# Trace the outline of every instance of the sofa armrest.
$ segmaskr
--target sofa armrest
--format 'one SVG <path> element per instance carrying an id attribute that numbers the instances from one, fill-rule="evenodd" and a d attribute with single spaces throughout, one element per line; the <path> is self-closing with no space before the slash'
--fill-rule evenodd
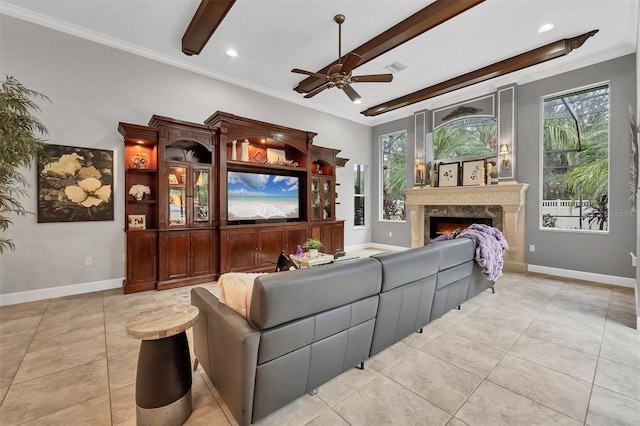
<path id="1" fill-rule="evenodd" d="M 240 315 L 219 301 L 212 293 L 202 288 L 194 288 L 191 293 L 191 303 L 200 309 L 200 318 L 194 329 L 194 351 L 198 360 L 202 365 L 205 371 L 238 423 L 242 425 L 250 425 L 252 418 L 254 389 L 260 334 Z"/>

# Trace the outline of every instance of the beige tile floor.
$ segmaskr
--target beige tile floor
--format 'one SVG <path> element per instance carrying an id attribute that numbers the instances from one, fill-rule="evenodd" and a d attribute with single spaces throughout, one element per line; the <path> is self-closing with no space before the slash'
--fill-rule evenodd
<path id="1" fill-rule="evenodd" d="M 365 371 L 353 369 L 320 387 L 316 396 L 305 395 L 259 422 L 268 425 L 574 425 L 640 425 L 640 334 L 635 328 L 633 290 L 538 275 L 508 274 L 498 280 L 495 296 L 487 291 L 425 327 L 423 334 L 415 333 L 367 361 Z M 149 309 L 177 303 L 189 303 L 189 288 L 125 295 L 118 289 L 0 308 L 0 425 L 135 425 L 135 376 L 139 342 L 125 335 L 126 319 Z M 201 368 L 193 373 L 193 413 L 186 424 L 226 425 L 234 422 Z M 202 285 L 215 292 L 215 283 Z"/>

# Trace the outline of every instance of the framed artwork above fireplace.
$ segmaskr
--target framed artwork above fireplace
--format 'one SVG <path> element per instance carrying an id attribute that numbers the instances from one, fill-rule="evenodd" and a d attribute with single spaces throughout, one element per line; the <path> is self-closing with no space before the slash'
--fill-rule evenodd
<path id="1" fill-rule="evenodd" d="M 462 186 L 471 186 L 486 185 L 486 169 L 485 160 L 476 160 L 474 161 L 464 161 L 462 164 Z"/>
<path id="2" fill-rule="evenodd" d="M 443 187 L 449 187 L 458 186 L 458 181 L 459 163 L 442 163 L 438 165 L 438 186 Z"/>

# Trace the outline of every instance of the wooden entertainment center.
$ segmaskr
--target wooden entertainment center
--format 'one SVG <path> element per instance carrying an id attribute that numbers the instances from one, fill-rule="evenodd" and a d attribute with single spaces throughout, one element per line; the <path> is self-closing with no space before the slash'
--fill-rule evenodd
<path id="1" fill-rule="evenodd" d="M 344 221 L 336 219 L 336 167 L 344 166 L 346 159 L 337 157 L 340 150 L 312 145 L 316 133 L 298 130 L 246 118 L 223 112 L 217 112 L 200 124 L 154 115 L 147 126 L 120 122 L 118 129 L 124 138 L 125 193 L 126 275 L 123 285 L 125 293 L 157 289 L 163 289 L 217 280 L 221 273 L 272 271 L 281 249 L 291 253 L 309 237 L 320 239 L 324 245 L 323 252 L 330 253 L 344 249 Z M 270 175 L 282 180 L 289 178 L 297 184 L 298 207 L 291 217 L 249 220 L 231 220 L 228 213 L 228 177 L 238 174 L 247 176 Z M 136 188 L 145 194 L 136 198 Z"/>

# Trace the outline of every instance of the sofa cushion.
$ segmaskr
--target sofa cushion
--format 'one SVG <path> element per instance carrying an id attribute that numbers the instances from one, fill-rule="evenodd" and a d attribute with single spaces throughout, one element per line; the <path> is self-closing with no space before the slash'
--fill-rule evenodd
<path id="1" fill-rule="evenodd" d="M 381 261 L 383 278 L 382 285 L 382 292 L 386 292 L 403 285 L 420 280 L 435 274 L 438 270 L 438 266 L 440 262 L 440 251 L 437 247 L 429 246 L 423 246 L 399 252 L 389 252 L 373 256 L 371 257 Z"/>
<path id="2" fill-rule="evenodd" d="M 441 271 L 466 262 L 474 258 L 475 254 L 475 241 L 465 238 L 459 238 L 453 240 L 443 241 L 430 244 L 430 246 L 437 247 L 440 249 L 440 265 L 439 270 Z"/>
<path id="3" fill-rule="evenodd" d="M 270 274 L 259 276 L 255 280 L 251 304 L 250 321 L 257 330 L 265 330 L 292 321 L 345 305 L 379 293 L 381 286 L 381 267 L 379 261 L 368 258 L 364 258 L 339 263 L 290 271 L 286 273 Z"/>

